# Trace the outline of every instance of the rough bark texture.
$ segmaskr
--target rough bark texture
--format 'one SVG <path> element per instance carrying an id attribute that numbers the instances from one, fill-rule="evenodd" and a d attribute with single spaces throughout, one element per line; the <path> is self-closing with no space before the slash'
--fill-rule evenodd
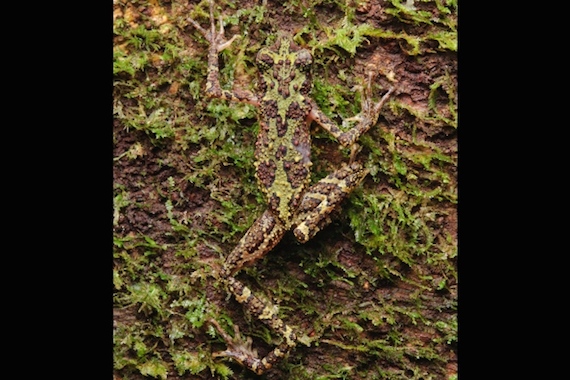
<path id="1" fill-rule="evenodd" d="M 281 317 L 300 332 L 302 341 L 288 358 L 261 378 L 272 379 L 316 379 L 331 378 L 364 379 L 455 379 L 457 375 L 457 73 L 456 1 L 400 1 L 241 1 L 238 8 L 229 1 L 218 0 L 215 8 L 225 21 L 227 38 L 239 33 L 242 37 L 220 55 L 221 84 L 255 90 L 255 55 L 279 31 L 295 35 L 297 42 L 312 50 L 314 56 L 312 97 L 324 112 L 338 122 L 359 112 L 359 88 L 372 72 L 373 90 L 378 99 L 391 85 L 397 88 L 376 125 L 360 139 L 361 150 L 356 156 L 371 172 L 335 215 L 332 223 L 303 246 L 297 243 L 290 232 L 266 257 L 237 276 L 257 294 L 279 305 Z M 205 321 L 213 317 L 231 333 L 237 324 L 243 335 L 251 337 L 261 356 L 273 349 L 278 338 L 223 291 L 214 273 L 266 205 L 254 179 L 253 153 L 258 126 L 255 107 L 204 98 L 207 44 L 186 19 L 189 15 L 207 25 L 207 1 L 118 1 L 114 1 L 114 278 L 114 374 L 116 379 L 160 378 L 164 379 L 259 378 L 235 364 L 211 357 L 226 346 Z M 348 160 L 349 152 L 313 124 L 313 183 Z"/>

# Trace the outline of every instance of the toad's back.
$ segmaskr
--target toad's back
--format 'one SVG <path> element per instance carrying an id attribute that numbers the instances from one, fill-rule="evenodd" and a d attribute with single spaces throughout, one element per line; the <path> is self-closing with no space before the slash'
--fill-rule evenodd
<path id="1" fill-rule="evenodd" d="M 310 67 L 312 58 L 308 50 L 299 48 L 294 42 L 285 37 L 279 37 L 273 47 L 261 49 L 256 57 L 260 75 L 258 86 L 260 106 L 260 130 L 256 144 L 256 175 L 267 199 L 269 209 L 288 227 L 300 199 L 310 180 L 310 137 L 307 117 L 311 109 L 308 96 L 311 89 Z"/>

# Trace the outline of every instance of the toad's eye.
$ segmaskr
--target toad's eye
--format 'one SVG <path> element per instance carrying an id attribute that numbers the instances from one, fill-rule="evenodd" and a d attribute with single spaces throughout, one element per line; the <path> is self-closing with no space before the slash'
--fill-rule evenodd
<path id="1" fill-rule="evenodd" d="M 266 71 L 271 68 L 274 64 L 275 63 L 273 58 L 268 52 L 266 49 L 261 49 L 257 55 L 256 60 L 257 65 L 260 70 L 265 71 Z"/>
<path id="2" fill-rule="evenodd" d="M 306 71 L 310 69 L 312 61 L 312 57 L 311 53 L 307 50 L 303 49 L 297 52 L 297 57 L 295 61 L 297 66 L 298 66 L 299 70 Z"/>

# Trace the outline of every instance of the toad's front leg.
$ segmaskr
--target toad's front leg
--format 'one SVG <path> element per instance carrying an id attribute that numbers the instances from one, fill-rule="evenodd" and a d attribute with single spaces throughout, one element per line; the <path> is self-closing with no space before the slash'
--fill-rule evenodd
<path id="1" fill-rule="evenodd" d="M 313 120 L 317 123 L 337 139 L 342 146 L 349 147 L 353 146 L 360 136 L 371 128 L 377 121 L 379 117 L 381 109 L 390 96 L 396 90 L 392 86 L 383 96 L 379 102 L 374 103 L 372 99 L 371 78 L 369 78 L 366 85 L 361 90 L 361 96 L 362 100 L 361 111 L 358 115 L 343 121 L 343 126 L 349 121 L 357 121 L 358 123 L 353 127 L 346 131 L 342 131 L 338 126 L 319 109 L 316 103 L 312 102 L 312 109 L 309 115 L 308 119 Z"/>
<path id="2" fill-rule="evenodd" d="M 234 89 L 230 91 L 222 89 L 219 80 L 219 70 L 218 53 L 230 46 L 231 44 L 239 35 L 234 35 L 231 39 L 227 40 L 225 38 L 223 24 L 220 16 L 219 25 L 219 31 L 216 32 L 214 13 L 214 3 L 210 0 L 210 26 L 209 30 L 202 27 L 192 18 L 187 19 L 206 39 L 210 43 L 208 53 L 208 70 L 206 86 L 205 90 L 207 95 L 212 98 L 219 98 L 231 101 L 243 102 L 259 106 L 259 100 L 252 92 L 240 89 Z"/>

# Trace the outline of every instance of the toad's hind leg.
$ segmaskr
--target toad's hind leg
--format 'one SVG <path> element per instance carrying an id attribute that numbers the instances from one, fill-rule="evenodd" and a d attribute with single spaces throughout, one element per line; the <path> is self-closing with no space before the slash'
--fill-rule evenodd
<path id="1" fill-rule="evenodd" d="M 251 265 L 268 253 L 282 238 L 286 231 L 282 223 L 267 209 L 253 224 L 247 231 L 226 259 L 221 275 L 222 278 L 228 278 L 232 276 L 244 267 Z"/>
<path id="2" fill-rule="evenodd" d="M 330 215 L 349 194 L 355 189 L 368 173 L 368 170 L 362 167 L 361 163 L 355 162 L 351 164 L 346 164 L 337 170 L 310 187 L 304 195 L 293 221 L 294 235 L 299 242 L 304 243 L 311 239 L 316 233 L 331 222 Z"/>
<path id="3" fill-rule="evenodd" d="M 227 278 L 227 285 L 230 291 L 235 295 L 236 299 L 246 307 L 252 315 L 266 324 L 283 337 L 283 341 L 263 358 L 259 359 L 256 350 L 251 348 L 251 338 L 243 339 L 236 328 L 234 338 L 230 337 L 215 320 L 210 321 L 220 334 L 227 344 L 227 349 L 223 351 L 215 353 L 214 356 L 221 357 L 230 357 L 257 374 L 261 374 L 273 367 L 273 365 L 279 361 L 289 353 L 289 351 L 295 347 L 297 342 L 297 337 L 292 328 L 284 323 L 277 315 L 277 310 L 272 304 L 264 302 L 252 293 L 251 290 L 233 277 Z"/>
<path id="4" fill-rule="evenodd" d="M 259 319 L 282 337 L 282 342 L 263 358 L 259 359 L 256 350 L 251 349 L 251 338 L 243 340 L 237 330 L 233 339 L 214 321 L 210 322 L 218 331 L 227 344 L 227 349 L 213 355 L 219 357 L 229 357 L 258 374 L 262 374 L 285 356 L 296 344 L 296 335 L 291 327 L 287 325 L 278 317 L 276 308 L 270 303 L 262 300 L 253 294 L 251 290 L 235 278 L 234 274 L 244 267 L 252 264 L 270 251 L 281 239 L 286 230 L 283 224 L 269 211 L 265 211 L 254 223 L 242 238 L 226 260 L 221 275 L 221 280 L 229 292 L 233 294 L 237 301 L 243 305 L 253 317 Z"/>

